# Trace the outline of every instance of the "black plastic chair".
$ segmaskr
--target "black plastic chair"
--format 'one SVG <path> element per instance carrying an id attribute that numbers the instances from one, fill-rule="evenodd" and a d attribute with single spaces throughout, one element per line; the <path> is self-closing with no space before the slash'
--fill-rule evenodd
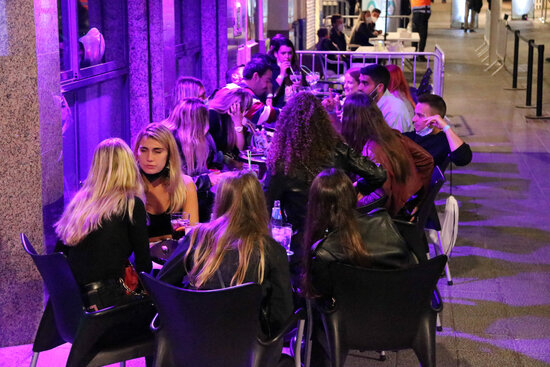
<path id="1" fill-rule="evenodd" d="M 418 209 L 414 216 L 413 221 L 407 221 L 394 218 L 394 222 L 405 239 L 411 250 L 415 255 L 419 262 L 425 262 L 428 258 L 427 254 L 429 251 L 428 242 L 425 233 L 425 228 L 431 228 L 437 226 L 429 218 L 433 218 L 435 206 L 434 205 L 435 199 L 445 181 L 445 177 L 439 168 L 435 166 L 433 172 L 428 192 L 418 207 Z M 437 213 L 435 213 L 435 219 L 437 217 Z M 439 224 L 438 218 L 436 223 Z"/>
<path id="2" fill-rule="evenodd" d="M 334 285 L 333 304 L 329 307 L 321 307 L 321 315 L 330 348 L 332 367 L 343 367 L 349 350 L 398 350 L 412 348 L 415 352 L 422 367 L 435 367 L 435 332 L 436 312 L 441 311 L 433 309 L 431 300 L 437 281 L 448 258 L 443 255 L 406 269 L 388 270 L 375 270 L 356 267 L 339 263 L 331 264 L 330 273 Z"/>
<path id="3" fill-rule="evenodd" d="M 33 346 L 33 358 L 30 366 L 36 366 L 39 352 L 51 349 L 66 342 L 72 343 L 66 366 L 101 366 L 119 362 L 123 365 L 126 360 L 154 355 L 154 340 L 152 334 L 137 335 L 130 340 L 122 340 L 120 344 L 107 346 L 101 345 L 103 337 L 118 326 L 128 322 L 137 317 L 154 316 L 154 308 L 150 300 L 142 300 L 118 306 L 114 306 L 94 312 L 87 312 L 84 307 L 80 291 L 66 258 L 62 253 L 55 253 L 39 256 L 25 235 L 21 233 L 21 241 L 25 250 L 32 258 L 44 281 L 45 287 L 50 296 L 39 326 Z"/>
<path id="4" fill-rule="evenodd" d="M 259 340 L 260 328 L 259 319 L 262 294 L 260 285 L 249 283 L 233 287 L 215 290 L 191 290 L 175 287 L 142 273 L 141 278 L 158 309 L 158 313 L 151 325 L 157 339 L 157 349 L 155 366 L 200 367 L 220 366 L 229 367 L 243 367 L 248 366 L 267 367 L 275 365 L 279 359 L 284 335 L 301 319 L 305 318 L 305 314 L 300 310 L 291 317 L 279 334 L 268 340 Z"/>

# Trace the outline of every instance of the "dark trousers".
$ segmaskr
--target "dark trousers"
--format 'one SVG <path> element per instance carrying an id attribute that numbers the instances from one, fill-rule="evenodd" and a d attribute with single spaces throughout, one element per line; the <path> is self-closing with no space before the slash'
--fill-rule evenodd
<path id="1" fill-rule="evenodd" d="M 428 22 L 431 14 L 429 13 L 417 12 L 413 12 L 413 20 L 412 18 L 413 26 L 413 32 L 419 32 L 420 41 L 418 45 L 417 51 L 424 52 L 427 37 L 428 33 Z M 414 42 L 412 46 L 417 46 Z"/>

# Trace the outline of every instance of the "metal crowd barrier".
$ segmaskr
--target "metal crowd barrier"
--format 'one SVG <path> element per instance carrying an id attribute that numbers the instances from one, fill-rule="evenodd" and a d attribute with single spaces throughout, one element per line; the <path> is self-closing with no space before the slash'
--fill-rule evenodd
<path id="1" fill-rule="evenodd" d="M 534 50 L 537 49 L 538 56 L 537 63 L 537 80 L 536 103 L 536 116 L 526 116 L 532 119 L 548 119 L 550 116 L 542 116 L 543 94 L 543 87 L 544 67 L 545 59 L 544 54 L 545 48 L 544 44 L 536 44 L 533 39 L 528 39 L 520 34 L 520 31 L 512 29 L 509 25 L 506 25 L 506 30 L 512 32 L 514 35 L 514 54 L 512 76 L 512 90 L 519 90 L 517 83 L 518 78 L 519 48 L 519 41 L 521 40 L 527 43 L 528 49 L 527 74 L 526 89 L 526 99 L 525 106 L 520 107 L 532 108 L 533 69 L 534 63 Z"/>
<path id="2" fill-rule="evenodd" d="M 434 94 L 442 96 L 443 94 L 444 71 L 445 57 L 444 52 L 437 44 L 433 52 L 365 52 L 349 51 L 345 52 L 337 51 L 311 51 L 305 50 L 296 51 L 298 58 L 300 69 L 303 65 L 315 72 L 319 72 L 321 76 L 321 80 L 325 82 L 343 83 L 343 77 L 347 69 L 353 67 L 361 67 L 373 63 L 378 63 L 382 61 L 399 65 L 404 72 L 408 69 L 411 73 L 411 77 L 408 81 L 410 85 L 416 87 L 417 77 L 417 72 L 422 72 L 423 75 L 429 66 L 432 71 L 432 84 Z M 417 60 L 420 55 L 426 57 L 426 62 Z"/>

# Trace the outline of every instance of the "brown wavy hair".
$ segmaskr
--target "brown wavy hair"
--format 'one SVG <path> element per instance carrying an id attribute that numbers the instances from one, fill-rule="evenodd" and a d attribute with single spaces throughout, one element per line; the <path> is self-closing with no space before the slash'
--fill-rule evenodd
<path id="1" fill-rule="evenodd" d="M 265 197 L 261 186 L 255 175 L 247 171 L 239 171 L 231 174 L 218 184 L 213 211 L 213 218 L 211 222 L 202 224 L 193 231 L 189 248 L 185 256 L 184 264 L 188 264 L 187 258 L 191 257 L 193 266 L 188 272 L 190 284 L 198 289 L 211 279 L 222 264 L 225 254 L 232 249 L 236 249 L 239 254 L 239 263 L 236 271 L 231 280 L 231 286 L 243 284 L 252 257 L 257 255 L 259 259 L 257 272 L 259 284 L 263 282 L 265 270 L 265 239 L 269 235 L 268 226 L 269 217 L 267 211 Z"/>
<path id="2" fill-rule="evenodd" d="M 367 143 L 375 142 L 387 156 L 392 167 L 396 181 L 400 183 L 405 183 L 407 177 L 411 174 L 409 162 L 406 158 L 410 154 L 403 145 L 395 132 L 386 122 L 381 112 L 377 106 L 368 95 L 361 93 L 354 93 L 347 97 L 343 107 L 342 130 L 342 135 L 348 144 L 356 151 L 361 152 Z"/>
<path id="3" fill-rule="evenodd" d="M 359 231 L 357 218 L 355 209 L 357 201 L 356 192 L 349 177 L 341 169 L 331 168 L 322 171 L 313 181 L 309 193 L 305 227 L 305 232 L 303 244 L 304 263 L 302 278 L 304 293 L 309 296 L 316 296 L 317 294 L 312 285 L 311 276 L 312 245 L 325 237 L 329 233 L 335 231 L 338 241 L 351 264 L 362 266 L 370 266 L 370 258 L 366 250 Z"/>
<path id="4" fill-rule="evenodd" d="M 287 102 L 281 112 L 276 125 L 276 131 L 269 150 L 267 163 L 270 170 L 273 174 L 282 174 L 293 177 L 305 175 L 309 182 L 318 174 L 329 160 L 337 144 L 343 140 L 334 128 L 327 112 L 319 99 L 309 92 L 300 92 Z"/>

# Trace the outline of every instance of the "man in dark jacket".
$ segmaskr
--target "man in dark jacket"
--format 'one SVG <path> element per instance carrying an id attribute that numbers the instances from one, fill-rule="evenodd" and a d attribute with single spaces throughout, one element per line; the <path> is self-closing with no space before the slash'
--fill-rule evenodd
<path id="1" fill-rule="evenodd" d="M 344 32 L 344 24 L 342 16 L 340 14 L 336 14 L 331 17 L 331 23 L 332 27 L 330 31 L 330 38 L 333 43 L 337 46 L 340 51 L 347 51 L 347 43 L 346 38 Z"/>
<path id="2" fill-rule="evenodd" d="M 458 166 L 464 166 L 471 162 L 472 158 L 472 152 L 469 145 L 462 140 L 451 128 L 444 118 L 446 113 L 446 105 L 443 99 L 439 96 L 431 94 L 426 94 L 419 96 L 414 115 L 413 120 L 415 131 L 403 134 L 413 140 L 431 154 L 434 158 L 434 163 L 444 172 L 450 160 Z"/>

